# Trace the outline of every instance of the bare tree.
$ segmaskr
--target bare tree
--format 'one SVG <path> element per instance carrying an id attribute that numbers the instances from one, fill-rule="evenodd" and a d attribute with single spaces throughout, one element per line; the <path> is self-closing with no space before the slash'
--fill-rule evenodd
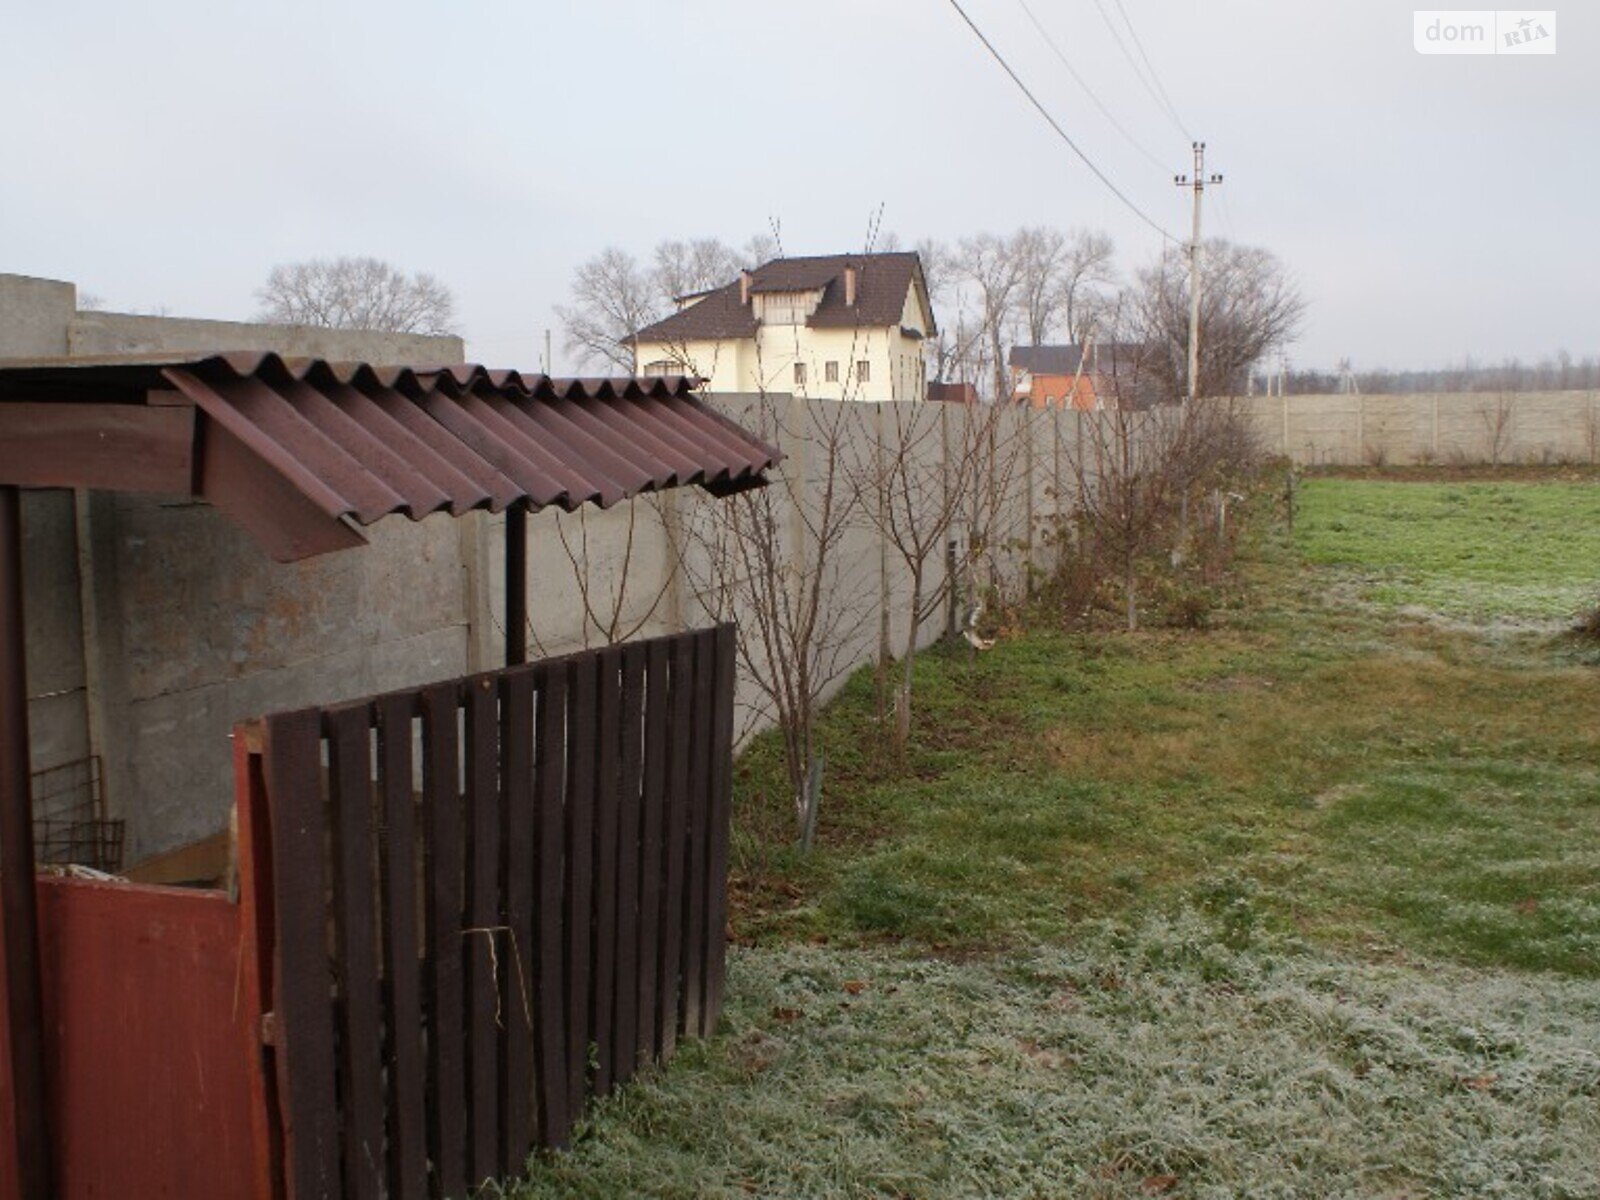
<path id="1" fill-rule="evenodd" d="M 1101 292 L 1112 283 L 1113 241 L 1105 234 L 1082 229 L 1065 232 L 1043 227 L 1019 229 L 1008 245 L 1016 260 L 1020 278 L 1018 305 L 1023 328 L 1031 346 L 1046 344 L 1059 328 L 1070 342 L 1081 343 Z"/>
<path id="2" fill-rule="evenodd" d="M 766 263 L 782 255 L 782 245 L 776 234 L 758 233 L 751 236 L 741 248 L 742 265 L 747 268 L 752 268 Z"/>
<path id="3" fill-rule="evenodd" d="M 763 396 L 758 411 L 743 418 L 786 449 L 780 478 L 718 504 L 697 504 L 687 526 L 686 570 L 702 605 L 718 620 L 739 619 L 739 659 L 759 694 L 760 714 L 774 720 L 783 743 L 786 774 L 802 848 L 809 848 L 815 838 L 823 765 L 816 736 L 824 695 L 854 664 L 853 651 L 872 612 L 863 565 L 842 553 L 844 539 L 858 517 L 859 498 L 844 470 L 851 405 L 832 403 L 804 406 L 796 415 L 786 402 Z"/>
<path id="4" fill-rule="evenodd" d="M 1293 340 L 1306 309 L 1302 297 L 1275 256 L 1263 249 L 1239 246 L 1218 238 L 1205 244 L 1201 303 L 1198 394 L 1204 397 L 1242 393 L 1249 368 L 1271 349 Z M 1122 315 L 1133 323 L 1130 335 L 1150 351 L 1144 364 L 1159 395 L 1172 401 L 1187 395 L 1187 355 L 1190 312 L 1187 256 L 1172 250 L 1153 267 L 1141 272 Z"/>
<path id="5" fill-rule="evenodd" d="M 566 329 L 565 348 L 583 363 L 602 363 L 631 373 L 635 368 L 631 335 L 669 314 L 678 299 L 728 284 L 741 269 L 756 266 L 777 256 L 778 245 L 774 237 L 757 234 L 737 251 L 716 238 L 663 241 L 656 246 L 648 266 L 620 247 L 610 246 L 575 269 L 569 303 L 555 308 Z"/>
<path id="6" fill-rule="evenodd" d="M 555 532 L 569 566 L 583 616 L 582 636 L 585 648 L 596 642 L 610 646 L 636 637 L 667 607 L 681 563 L 681 548 L 667 513 L 676 498 L 670 493 L 631 497 L 625 504 L 602 514 L 592 514 L 586 504 L 573 513 L 554 512 Z M 666 561 L 653 578 L 646 577 L 635 561 L 642 547 L 650 541 L 665 548 Z M 603 531 L 590 528 L 605 523 Z M 621 546 L 617 546 L 619 522 Z"/>
<path id="7" fill-rule="evenodd" d="M 1008 397 L 1009 388 L 1004 347 L 1012 327 L 1022 283 L 1022 269 L 1010 240 L 990 233 L 961 240 L 952 263 L 952 272 L 975 290 L 979 308 L 977 328 L 969 350 L 992 378 L 992 399 L 998 402 Z"/>
<path id="8" fill-rule="evenodd" d="M 448 289 L 433 276 L 421 272 L 410 275 L 385 262 L 369 257 L 343 257 L 331 260 L 317 259 L 274 267 L 256 297 L 261 302 L 260 319 L 271 323 L 437 335 L 454 333 L 454 298 Z"/>
<path id="9" fill-rule="evenodd" d="M 634 370 L 633 350 L 629 339 L 634 332 L 665 315 L 668 303 L 651 272 L 644 268 L 626 251 L 613 245 L 579 266 L 571 287 L 572 304 L 555 309 L 566 328 L 565 348 L 584 362 L 603 362 L 629 373 Z"/>
<path id="10" fill-rule="evenodd" d="M 922 629 L 943 608 L 970 572 L 974 555 L 982 543 L 969 535 L 977 473 L 988 463 L 1005 407 L 993 405 L 971 407 L 942 404 L 874 405 L 876 449 L 869 465 L 858 460 L 850 476 L 867 522 L 904 569 L 909 585 L 902 614 L 907 622 L 895 694 L 893 746 L 897 759 L 904 763 L 911 733 L 914 667 Z M 937 565 L 961 524 L 967 523 L 969 536 L 955 542 L 954 572 L 937 573 Z"/>
<path id="11" fill-rule="evenodd" d="M 746 263 L 739 253 L 714 237 L 686 241 L 670 240 L 659 243 L 655 249 L 652 281 L 659 296 L 668 300 L 700 293 L 728 283 Z"/>
<path id="12" fill-rule="evenodd" d="M 1079 229 L 1068 233 L 1059 287 L 1061 316 L 1064 322 L 1067 341 L 1080 345 L 1086 340 L 1107 300 L 1108 290 L 1117 278 L 1113 268 L 1114 244 L 1110 236 L 1095 230 Z"/>
<path id="13" fill-rule="evenodd" d="M 1480 406 L 1478 414 L 1483 423 L 1492 466 L 1497 467 L 1501 464 L 1510 446 L 1515 414 L 1515 398 L 1510 392 L 1500 391 L 1491 399 Z"/>

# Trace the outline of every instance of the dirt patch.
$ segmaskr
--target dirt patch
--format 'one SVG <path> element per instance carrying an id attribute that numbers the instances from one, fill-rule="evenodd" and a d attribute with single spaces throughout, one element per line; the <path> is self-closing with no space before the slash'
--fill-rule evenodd
<path id="1" fill-rule="evenodd" d="M 1333 807 L 1343 801 L 1359 794 L 1363 789 L 1363 785 L 1352 783 L 1344 783 L 1325 790 L 1312 797 L 1312 806 L 1317 809 L 1325 809 Z"/>

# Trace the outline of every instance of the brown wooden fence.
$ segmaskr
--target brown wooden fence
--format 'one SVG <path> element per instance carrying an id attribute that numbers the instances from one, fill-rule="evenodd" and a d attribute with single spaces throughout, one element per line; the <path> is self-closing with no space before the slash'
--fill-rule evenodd
<path id="1" fill-rule="evenodd" d="M 335 707 L 280 714 L 266 719 L 261 759 L 271 818 L 276 927 L 272 1027 L 292 1198 L 462 1196 L 478 1180 L 519 1174 L 533 1146 L 560 1146 L 588 1096 L 608 1092 L 645 1063 L 670 1054 L 679 1035 L 708 1033 L 721 1012 L 734 679 L 733 628 L 722 627 L 533 664 Z"/>

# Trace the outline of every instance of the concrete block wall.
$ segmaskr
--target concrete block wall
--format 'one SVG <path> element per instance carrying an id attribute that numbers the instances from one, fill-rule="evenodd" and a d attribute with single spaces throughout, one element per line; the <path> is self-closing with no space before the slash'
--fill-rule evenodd
<path id="1" fill-rule="evenodd" d="M 182 500 L 41 489 L 24 493 L 25 593 L 31 758 L 35 771 L 101 754 L 108 806 L 128 821 L 128 861 L 212 833 L 225 825 L 232 796 L 229 733 L 234 721 L 269 711 L 459 674 L 471 668 L 468 560 L 477 547 L 470 528 L 444 519 L 374 529 L 371 550 L 286 567 L 270 562 L 248 539 L 207 507 Z M 79 311 L 72 283 L 0 274 L 0 359 L 245 349 L 376 362 L 454 363 L 464 357 L 461 339 Z"/>
<path id="2" fill-rule="evenodd" d="M 229 734 L 236 721 L 282 709 L 330 703 L 501 665 L 504 645 L 504 517 L 480 513 L 415 522 L 395 516 L 369 529 L 370 547 L 288 565 L 274 564 L 212 509 L 186 500 L 37 491 L 27 495 L 29 664 L 34 764 L 39 769 L 96 752 L 104 757 L 110 810 L 128 821 L 128 862 L 215 832 L 225 825 L 232 798 Z M 542 512 L 529 518 L 530 646 L 542 656 L 605 643 L 610 632 L 645 637 L 706 624 L 720 609 L 707 587 L 706 551 L 691 535 L 724 503 L 692 487 L 581 515 Z M 839 429 L 837 487 L 858 490 L 900 438 L 913 442 L 911 476 L 924 504 L 937 505 L 975 428 L 994 413 L 945 404 L 865 405 L 779 396 L 714 398 L 729 416 L 775 440 L 788 456 L 771 490 L 785 555 L 799 553 L 826 483 L 828 430 Z M 0 322 L 0 357 L 252 348 L 364 360 L 460 361 L 461 342 L 77 312 L 70 285 L 1 277 Z M 1070 463 L 1085 417 L 1075 412 L 1016 410 L 1001 413 L 952 538 L 967 540 L 974 511 L 993 533 L 991 563 L 1001 584 L 1019 589 L 1029 553 L 1043 566 L 1049 523 L 1075 501 Z M 858 503 L 826 581 L 826 605 L 839 641 L 830 691 L 878 656 L 885 616 L 893 654 L 901 653 L 910 628 L 910 572 L 878 528 L 869 494 Z M 772 720 L 751 671 L 740 670 L 740 733 L 746 737 Z M 943 608 L 924 614 L 916 640 L 925 647 L 944 631 Z M 925 584 L 930 594 L 943 584 L 943 545 L 930 553 Z"/>
<path id="3" fill-rule="evenodd" d="M 1600 392 L 1571 391 L 1542 393 L 1459 393 L 1403 395 L 1313 395 L 1243 399 L 1268 449 L 1304 465 L 1408 465 L 1433 462 L 1457 465 L 1568 462 L 1593 464 L 1600 460 Z"/>

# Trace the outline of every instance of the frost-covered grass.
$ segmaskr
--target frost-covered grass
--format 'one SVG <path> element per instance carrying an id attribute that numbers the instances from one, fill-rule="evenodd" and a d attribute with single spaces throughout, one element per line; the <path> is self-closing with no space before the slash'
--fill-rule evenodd
<path id="1" fill-rule="evenodd" d="M 1600 600 L 1595 584 L 1600 575 L 1600 486 L 1593 482 L 1473 482 L 1427 483 L 1321 478 L 1303 485 L 1296 543 L 1311 562 L 1358 568 L 1367 574 L 1366 593 L 1373 602 L 1392 607 L 1411 607 L 1479 621 L 1530 619 L 1568 620 Z"/>
<path id="2" fill-rule="evenodd" d="M 1071 945 L 955 962 L 888 951 L 793 947 L 742 950 L 732 960 L 726 1032 L 713 1043 L 683 1047 L 676 1062 L 601 1105 L 569 1154 L 541 1159 L 523 1196 L 1032 1197 L 1439 1196 L 1572 1197 L 1600 1195 L 1600 989 L 1575 981 L 1409 964 L 1354 964 L 1286 944 L 1230 949 L 1225 926 L 1192 913 L 1129 930 L 1087 929 Z"/>
<path id="3" fill-rule="evenodd" d="M 619 1196 L 1600 1196 L 1600 676 L 1593 650 L 1552 633 L 1492 631 L 1479 603 L 1514 580 L 1544 597 L 1521 614 L 1548 616 L 1568 597 L 1600 590 L 1593 492 L 1453 500 L 1359 493 L 1348 518 L 1365 533 L 1342 541 L 1321 479 L 1308 486 L 1299 525 L 1315 555 L 1258 525 L 1243 592 L 1227 599 L 1207 634 L 1071 635 L 1035 629 L 980 655 L 931 653 L 918 663 L 918 711 L 908 772 L 888 771 L 875 734 L 870 678 L 856 678 L 830 710 L 824 735 L 829 761 L 819 850 L 804 858 L 791 851 L 774 742 L 758 739 L 737 768 L 732 965 L 725 1030 L 597 1109 L 571 1154 L 543 1159 L 520 1196 Z M 1347 602 L 1349 580 L 1404 573 L 1406 606 Z M 1512 557 L 1490 571 L 1461 549 L 1488 536 Z M 1388 513 L 1438 512 L 1420 534 Z M 1501 509 L 1520 514 L 1512 532 L 1484 533 Z"/>
<path id="4" fill-rule="evenodd" d="M 769 745 L 757 746 L 741 765 L 735 931 L 760 945 L 819 937 L 850 944 L 909 940 L 930 948 L 985 949 L 1069 936 L 1085 918 L 1132 918 L 1245 881 L 1257 894 L 1261 922 L 1356 948 L 1380 942 L 1465 963 L 1524 967 L 1600 977 L 1600 671 L 1571 663 L 1558 645 L 1495 646 L 1426 626 L 1394 627 L 1366 612 L 1326 605 L 1311 581 L 1277 573 L 1262 582 L 1256 611 L 1207 636 L 1155 632 L 1135 637 L 1036 633 L 1006 641 L 976 661 L 933 654 L 923 664 L 917 750 L 908 777 L 884 773 L 872 746 L 870 680 L 858 680 L 829 715 L 829 777 L 820 850 L 805 860 L 784 849 L 787 828 Z"/>

